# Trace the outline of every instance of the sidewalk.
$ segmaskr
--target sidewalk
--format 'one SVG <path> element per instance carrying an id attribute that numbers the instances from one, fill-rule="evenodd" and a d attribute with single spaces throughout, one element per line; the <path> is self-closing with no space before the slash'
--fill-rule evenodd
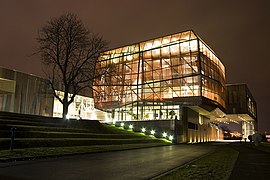
<path id="1" fill-rule="evenodd" d="M 240 179 L 246 180 L 250 180 L 248 179 L 255 180 L 269 180 L 270 178 L 270 153 L 258 150 L 254 148 L 249 144 L 243 144 L 245 143 L 239 144 L 234 143 L 230 145 L 232 146 L 231 147 L 239 152 L 239 155 L 236 163 L 230 177 L 230 180 L 242 180 Z"/>

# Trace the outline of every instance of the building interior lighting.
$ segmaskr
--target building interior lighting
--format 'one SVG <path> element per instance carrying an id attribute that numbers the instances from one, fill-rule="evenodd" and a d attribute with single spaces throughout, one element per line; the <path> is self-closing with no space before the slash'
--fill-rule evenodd
<path id="1" fill-rule="evenodd" d="M 127 57 L 127 61 L 128 59 L 129 61 L 133 59 L 133 56 L 132 55 L 128 55 Z"/>

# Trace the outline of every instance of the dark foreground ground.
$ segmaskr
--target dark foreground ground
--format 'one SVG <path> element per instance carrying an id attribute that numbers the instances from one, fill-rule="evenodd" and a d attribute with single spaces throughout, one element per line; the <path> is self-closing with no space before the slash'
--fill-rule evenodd
<path id="1" fill-rule="evenodd" d="M 41 159 L 28 161 L 12 162 L 0 163 L 0 179 L 53 179 L 110 179 L 108 180 L 115 179 L 151 179 L 156 177 L 161 174 L 188 163 L 202 157 L 207 159 L 207 154 L 211 153 L 219 148 L 225 147 L 233 149 L 239 152 L 239 154 L 229 179 L 234 180 L 250 180 L 266 180 L 270 179 L 270 164 L 269 147 L 262 148 L 265 146 L 256 147 L 252 144 L 238 143 L 207 143 L 205 144 L 183 145 L 176 145 L 159 147 L 147 148 L 132 150 L 101 153 L 96 153 L 81 155 L 68 156 L 56 158 Z M 210 179 L 217 179 L 212 176 Z M 221 177 L 220 179 L 225 179 Z"/>
<path id="2" fill-rule="evenodd" d="M 124 151 L 109 152 L 101 153 L 96 153 L 85 155 L 80 155 L 36 160 L 16 162 L 0 163 L 0 179 L 51 179 L 55 180 L 62 179 L 74 180 L 81 179 L 103 179 L 116 180 L 149 179 L 161 173 L 172 169 L 178 166 L 186 163 L 210 152 L 216 148 L 215 146 L 195 145 L 175 145 L 171 146 L 167 146 Z"/>
<path id="3" fill-rule="evenodd" d="M 270 178 L 270 155 L 269 150 L 270 148 L 265 148 L 266 151 L 260 150 L 259 150 L 252 144 L 243 144 L 233 143 L 235 144 L 231 144 L 231 147 L 238 151 L 239 155 L 237 160 L 230 177 L 230 180 L 269 180 Z M 259 149 L 261 149 L 260 146 Z"/>

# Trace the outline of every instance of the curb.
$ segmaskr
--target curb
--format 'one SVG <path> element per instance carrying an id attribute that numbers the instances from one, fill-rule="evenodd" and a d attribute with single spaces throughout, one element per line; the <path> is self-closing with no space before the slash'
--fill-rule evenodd
<path id="1" fill-rule="evenodd" d="M 214 150 L 209 152 L 201 156 L 196 158 L 181 165 L 171 169 L 165 172 L 161 173 L 158 174 L 147 179 L 150 180 L 155 180 L 166 175 L 176 171 L 179 169 L 180 169 L 188 165 L 189 164 L 190 164 L 210 154 L 211 154 L 217 150 L 217 149 Z"/>

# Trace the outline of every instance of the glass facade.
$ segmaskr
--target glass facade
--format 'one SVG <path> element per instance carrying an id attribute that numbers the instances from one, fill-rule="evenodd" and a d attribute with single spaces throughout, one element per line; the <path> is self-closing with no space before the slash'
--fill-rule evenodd
<path id="1" fill-rule="evenodd" d="M 226 104 L 226 113 L 229 114 L 247 114 L 251 117 L 248 119 L 252 119 L 256 121 L 257 121 L 257 107 L 255 99 L 252 95 L 247 85 L 248 84 L 230 84 L 226 85 L 226 99 L 227 97 Z"/>
<path id="2" fill-rule="evenodd" d="M 224 98 L 225 74 L 225 69 L 223 65 L 212 50 L 192 31 L 183 32 L 141 42 L 111 50 L 102 53 L 96 67 L 96 74 L 106 71 L 107 73 L 94 81 L 94 94 L 95 106 L 100 109 L 106 110 L 112 112 L 112 117 L 116 120 L 134 120 L 171 119 L 179 114 L 179 102 L 181 98 L 204 97 L 213 101 L 223 107 L 225 106 Z"/>
<path id="3" fill-rule="evenodd" d="M 105 112 L 98 110 L 94 108 L 94 102 L 93 98 L 87 96 L 77 95 L 76 95 L 73 102 L 69 105 L 68 116 L 69 118 L 76 119 L 86 119 L 101 120 L 105 120 L 105 121 L 111 118 L 109 114 Z M 62 117 L 63 107 L 62 103 L 55 97 L 54 96 L 53 111 L 53 116 L 56 117 Z M 64 94 L 62 91 L 56 91 L 56 94 L 61 98 L 63 98 Z M 69 94 L 69 97 L 73 95 L 71 94 Z"/>

